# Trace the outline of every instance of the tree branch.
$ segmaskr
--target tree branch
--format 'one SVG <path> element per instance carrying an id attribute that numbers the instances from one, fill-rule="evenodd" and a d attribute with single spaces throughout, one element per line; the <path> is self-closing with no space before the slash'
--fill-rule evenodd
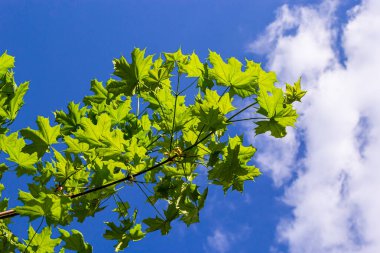
<path id="1" fill-rule="evenodd" d="M 106 184 L 75 194 L 68 196 L 72 199 L 97 191 L 101 190 L 114 185 L 127 181 L 133 181 L 134 177 L 144 174 L 157 168 L 167 163 L 171 162 L 180 155 L 176 154 L 171 156 L 164 160 L 152 166 L 134 174 L 130 175 L 130 174 L 125 177 L 115 181 L 110 182 Z M 1 212 L 0 213 L 0 220 L 20 215 L 15 210 L 11 209 Z M 202 138 L 198 140 L 193 144 L 182 151 L 184 152 L 190 150 L 197 146 L 217 131 L 213 130 L 206 135 Z M 245 107 L 228 118 L 226 122 L 233 122 L 232 119 L 249 108 L 257 104 L 257 102 L 255 102 Z"/>

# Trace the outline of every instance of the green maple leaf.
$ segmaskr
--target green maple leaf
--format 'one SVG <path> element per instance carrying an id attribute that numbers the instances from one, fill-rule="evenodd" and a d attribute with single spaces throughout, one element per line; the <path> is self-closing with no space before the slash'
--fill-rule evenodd
<path id="1" fill-rule="evenodd" d="M 170 204 L 164 212 L 165 218 L 156 216 L 155 218 L 148 218 L 143 220 L 143 224 L 144 222 L 149 227 L 145 230 L 148 232 L 152 232 L 158 230 L 160 230 L 162 235 L 164 235 L 168 234 L 171 228 L 170 222 L 177 218 L 179 214 L 178 210 L 174 204 Z M 177 184 L 177 186 L 179 186 L 184 182 L 181 180 L 177 180 L 173 184 Z M 173 181 L 168 182 L 165 180 L 163 180 L 164 184 L 168 183 L 170 184 L 174 182 L 171 182 Z M 162 190 L 167 192 L 163 194 L 168 194 L 168 189 L 164 189 Z M 163 187 L 167 187 L 170 185 L 166 185 Z"/>
<path id="2" fill-rule="evenodd" d="M 9 109 L 9 118 L 10 120 L 14 120 L 16 117 L 18 112 L 24 103 L 23 98 L 29 88 L 29 83 L 27 82 L 20 84 L 20 86 L 16 88 L 14 95 L 10 102 Z"/>
<path id="3" fill-rule="evenodd" d="M 232 104 L 233 99 L 231 98 L 230 97 L 228 93 L 224 94 L 222 97 L 218 95 L 217 91 L 206 89 L 205 92 L 204 101 L 203 99 L 202 105 L 205 107 L 201 109 L 204 111 L 207 111 L 206 107 L 217 107 L 221 113 L 225 115 L 232 111 L 236 109 Z"/>
<path id="4" fill-rule="evenodd" d="M 255 77 L 256 79 L 255 81 L 260 89 L 263 90 L 272 90 L 272 89 L 277 81 L 277 78 L 275 72 L 267 72 L 262 69 L 261 64 L 253 62 L 254 61 L 248 60 L 246 62 L 247 71 L 251 72 Z"/>
<path id="5" fill-rule="evenodd" d="M 90 147 L 88 143 L 81 142 L 80 143 L 78 139 L 75 139 L 70 136 L 66 136 L 65 135 L 64 140 L 68 147 L 66 150 L 68 152 L 76 154 L 85 153 L 89 150 L 89 146 Z"/>
<path id="6" fill-rule="evenodd" d="M 135 48 L 131 55 L 132 63 L 128 63 L 126 59 L 122 57 L 118 59 L 114 59 L 114 75 L 120 77 L 124 81 L 123 85 L 125 95 L 132 95 L 136 92 L 136 88 L 141 84 L 143 84 L 144 79 L 149 76 L 149 71 L 153 64 L 152 60 L 154 55 L 150 55 L 145 58 L 145 50 L 140 50 L 139 48 Z M 113 86 L 107 84 L 107 89 L 112 90 Z M 120 83 L 117 84 L 121 87 Z M 117 89 L 120 90 L 120 87 Z"/>
<path id="7" fill-rule="evenodd" d="M 43 192 L 38 192 L 38 197 L 35 197 L 30 193 L 19 190 L 19 200 L 23 202 L 25 206 L 18 206 L 15 208 L 16 212 L 23 216 L 28 216 L 32 220 L 45 215 L 47 224 L 51 224 L 58 225 L 56 224 L 67 225 L 73 218 L 69 215 L 68 211 L 71 207 L 71 201 L 69 197 L 65 196 L 58 196 L 54 194 L 49 193 L 47 194 Z"/>
<path id="8" fill-rule="evenodd" d="M 116 240 L 119 242 L 114 246 L 115 248 L 115 252 L 118 252 L 128 247 L 129 243 L 131 240 L 127 234 L 126 234 L 129 228 L 130 229 L 133 224 L 130 220 L 122 220 L 121 222 L 121 226 L 117 226 L 115 223 L 111 222 L 105 222 L 105 224 L 109 227 L 103 235 L 104 237 L 105 238 L 109 240 Z"/>
<path id="9" fill-rule="evenodd" d="M 128 119 L 129 113 L 131 109 L 131 100 L 132 99 L 128 98 L 126 100 L 121 102 L 114 105 L 107 106 L 105 110 L 109 115 L 111 119 L 111 124 L 113 125 L 122 124 L 126 123 L 127 119 Z"/>
<path id="10" fill-rule="evenodd" d="M 157 112 L 156 116 L 160 116 L 155 118 L 154 118 L 158 128 L 167 131 L 172 131 L 173 119 L 174 119 L 174 131 L 178 131 L 182 129 L 188 122 L 192 120 L 189 116 L 190 116 L 190 111 L 185 104 L 185 96 L 178 96 L 176 101 L 170 89 L 166 88 L 163 88 L 156 91 L 153 96 L 146 93 L 142 95 L 144 99 L 150 103 L 149 107 Z M 174 109 L 176 112 L 174 118 Z"/>
<path id="11" fill-rule="evenodd" d="M 122 94 L 124 94 L 127 96 L 132 96 L 135 92 L 135 90 L 136 86 L 129 86 L 125 80 L 116 80 L 111 78 L 111 79 L 108 80 L 106 84 L 106 89 L 109 93 L 114 95 L 116 97 Z"/>
<path id="12" fill-rule="evenodd" d="M 100 104 L 107 100 L 109 96 L 108 91 L 103 85 L 101 81 L 100 83 L 99 81 L 95 79 L 91 81 L 91 86 L 90 90 L 95 94 L 93 95 L 84 97 L 83 101 L 85 105 Z"/>
<path id="13" fill-rule="evenodd" d="M 257 100 L 260 106 L 259 110 L 257 112 L 267 117 L 270 121 L 260 121 L 256 122 L 257 126 L 255 129 L 256 134 L 261 134 L 270 131 L 273 137 L 280 138 L 286 135 L 286 126 L 294 126 L 298 116 L 296 112 L 291 105 L 285 103 L 285 99 L 282 90 L 278 88 L 274 87 L 271 91 L 271 93 L 265 90 L 260 90 Z"/>
<path id="14" fill-rule="evenodd" d="M 82 118 L 81 121 L 81 126 L 83 127 L 73 134 L 78 138 L 80 142 L 84 142 L 89 144 L 92 145 L 98 146 L 102 146 L 104 145 L 102 141 L 102 135 L 107 133 L 110 132 L 111 126 L 111 119 L 107 114 L 103 113 L 98 117 L 97 122 L 95 125 L 89 118 Z"/>
<path id="15" fill-rule="evenodd" d="M 170 87 L 170 83 L 171 71 L 173 70 L 174 64 L 169 63 L 162 60 L 162 58 L 159 58 L 153 62 L 153 68 L 149 70 L 149 74 L 144 80 L 145 84 L 146 82 L 149 88 L 150 86 L 150 90 L 153 90 L 158 87 Z"/>
<path id="16" fill-rule="evenodd" d="M 277 111 L 280 111 L 283 107 L 283 105 L 284 99 L 282 90 L 278 88 L 274 88 L 269 92 L 265 90 L 260 90 L 257 100 L 260 106 L 260 108 L 258 112 L 268 117 L 269 118 L 271 118 L 275 116 Z"/>
<path id="17" fill-rule="evenodd" d="M 190 56 L 190 60 L 186 64 L 182 66 L 183 72 L 187 73 L 188 78 L 189 77 L 194 77 L 198 78 L 198 85 L 202 90 L 203 91 L 207 88 L 209 89 L 213 87 L 215 85 L 209 76 L 209 70 L 207 64 L 200 61 L 198 56 L 193 52 Z"/>
<path id="18" fill-rule="evenodd" d="M 244 181 L 248 180 L 252 180 L 256 177 L 260 175 L 260 171 L 253 166 L 248 166 L 247 162 L 251 160 L 256 150 L 251 146 L 245 147 L 242 145 L 240 137 L 237 136 L 233 138 L 229 138 L 229 144 L 223 151 L 223 159 L 214 165 L 214 166 L 209 172 L 208 176 L 209 180 L 212 180 L 214 184 L 222 185 L 225 192 L 231 187 L 235 190 L 242 191 Z"/>
<path id="19" fill-rule="evenodd" d="M 79 253 L 91 253 L 92 251 L 92 247 L 89 243 L 85 242 L 83 235 L 80 231 L 73 229 L 71 230 L 71 234 L 67 231 L 63 229 L 59 228 L 58 229 L 61 235 L 60 238 L 66 244 L 62 247 L 66 249 L 75 251 Z"/>
<path id="20" fill-rule="evenodd" d="M 37 121 L 36 120 L 39 130 L 34 130 L 29 128 L 23 129 L 20 132 L 24 138 L 32 141 L 33 143 L 26 146 L 23 150 L 24 151 L 31 154 L 37 151 L 38 157 L 42 157 L 51 145 L 57 143 L 57 139 L 60 134 L 60 127 L 59 125 L 51 127 L 49 122 L 49 118 L 45 118 L 41 116 L 38 116 Z"/>
<path id="21" fill-rule="evenodd" d="M 143 221 L 147 226 L 148 224 L 147 232 L 152 232 L 157 230 L 161 230 L 161 234 L 164 235 L 168 234 L 168 233 L 170 230 L 171 229 L 170 222 L 167 221 L 160 218 L 156 216 L 155 218 L 148 218 L 143 220 Z"/>
<path id="22" fill-rule="evenodd" d="M 70 102 L 68 106 L 67 105 L 68 111 L 68 113 L 66 113 L 62 110 L 54 112 L 56 122 L 62 125 L 61 132 L 62 134 L 67 135 L 72 133 L 76 131 L 80 126 L 80 122 L 82 117 L 84 117 L 86 112 L 86 108 L 83 108 L 79 109 L 80 104 L 75 104 L 74 102 Z"/>
<path id="23" fill-rule="evenodd" d="M 292 87 L 290 84 L 286 84 L 286 103 L 290 104 L 296 101 L 301 102 L 301 98 L 306 94 L 306 91 L 301 89 L 301 78 L 299 78 L 297 82 L 296 81 Z"/>
<path id="24" fill-rule="evenodd" d="M 252 68 L 248 68 L 244 71 L 242 71 L 242 63 L 233 57 L 228 59 L 227 63 L 224 62 L 220 55 L 214 52 L 210 51 L 209 58 L 210 63 L 213 65 L 213 68 L 209 70 L 209 75 L 216 80 L 218 84 L 230 87 L 232 94 L 236 94 L 241 97 L 247 97 L 255 93 L 257 86 L 257 78 Z"/>
<path id="25" fill-rule="evenodd" d="M 0 77 L 1 79 L 6 72 L 7 74 L 8 69 L 14 68 L 14 61 L 15 63 L 14 57 L 9 55 L 5 52 L 0 57 Z"/>
<path id="26" fill-rule="evenodd" d="M 55 112 L 55 120 L 61 126 L 51 126 L 47 118 L 38 117 L 38 130 L 24 129 L 20 131 L 28 144 L 15 133 L 7 136 L 8 123 L 12 123 L 23 103 L 23 98 L 28 88 L 28 82 L 17 87 L 13 75 L 14 59 L 6 54 L 0 57 L 0 149 L 10 156 L 8 160 L 18 163 L 17 174 L 33 174 L 33 184 L 29 184 L 29 192 L 19 191 L 20 205 L 14 209 L 19 215 L 29 217 L 30 221 L 42 216 L 48 226 L 69 225 L 75 216 L 80 223 L 105 208 L 104 201 L 117 191 L 116 186 L 105 187 L 106 182 L 112 184 L 128 179 L 125 175 L 144 174 L 146 183 L 151 183 L 152 195 L 146 198 L 152 203 L 164 204 L 164 215 L 150 218 L 140 217 L 145 225 L 136 224 L 136 212 L 132 215 L 128 214 L 129 205 L 120 199 L 115 210 L 119 223 L 108 222 L 104 237 L 116 241 L 115 250 L 120 251 L 126 248 L 130 242 L 142 239 L 146 233 L 160 230 L 162 234 L 168 234 L 173 220 L 180 220 L 188 225 L 199 221 L 199 213 L 204 204 L 208 189 L 201 193 L 196 179 L 201 164 L 208 170 L 208 182 L 221 186 L 225 192 L 229 190 L 244 191 L 244 181 L 254 180 L 261 172 L 251 164 L 256 149 L 252 146 L 244 146 L 242 136 L 227 138 L 224 134 L 233 122 L 247 119 L 231 119 L 257 104 L 261 107 L 256 112 L 266 118 L 257 122 L 256 135 L 270 131 L 274 137 L 284 137 L 287 126 L 294 126 L 297 115 L 291 104 L 301 99 L 305 93 L 301 88 L 299 81 L 292 86 L 287 84 L 286 93 L 274 86 L 277 81 L 275 73 L 264 71 L 260 64 L 247 60 L 243 63 L 232 57 L 226 60 L 211 50 L 207 62 L 202 62 L 196 54 L 186 55 L 180 49 L 172 53 L 167 53 L 155 60 L 137 47 L 132 53 L 130 63 L 123 57 L 114 60 L 114 79 L 109 79 L 104 87 L 97 79 L 91 82 L 92 95 L 83 98 L 84 107 L 71 102 L 66 109 Z M 92 247 L 85 241 L 81 232 L 74 229 L 69 231 L 59 228 L 60 238 L 51 239 L 51 229 L 42 231 L 36 244 L 31 238 L 32 228 L 29 237 L 30 246 L 27 250 L 25 245 L 19 245 L 17 239 L 9 236 L 8 222 L 0 221 L 0 229 L 5 239 L 0 239 L 0 247 L 3 251 L 54 252 L 56 245 L 63 241 L 60 252 L 67 250 L 87 253 L 92 251 Z M 251 105 L 236 112 L 232 102 L 235 95 L 253 100 Z M 193 105 L 185 100 L 184 92 L 194 88 L 197 81 L 199 89 Z M 53 154 L 42 157 L 57 140 L 63 144 L 64 151 L 60 152 L 53 148 Z M 8 199 L 0 200 L 0 211 L 7 209 Z M 0 176 L 8 169 L 8 165 L 0 164 Z M 140 179 L 125 181 L 131 186 L 138 184 Z M 68 197 L 81 192 L 85 193 L 76 199 Z M 215 84 L 224 86 L 210 90 Z M 194 93 L 188 92 L 192 99 Z M 0 183 L 0 192 L 4 188 Z"/>
<path id="27" fill-rule="evenodd" d="M 23 174 L 32 174 L 36 172 L 36 168 L 34 166 L 39 159 L 36 153 L 29 154 L 22 152 L 26 144 L 24 140 L 18 138 L 18 133 L 12 133 L 10 136 L 0 135 L 0 146 L 3 151 L 9 155 L 7 159 L 18 164 L 17 171 L 17 175 L 19 176 Z"/>
<path id="28" fill-rule="evenodd" d="M 21 215 L 27 216 L 32 220 L 33 220 L 40 217 L 45 215 L 45 212 L 43 208 L 43 200 L 34 198 L 31 194 L 20 190 L 19 195 L 19 199 L 27 205 L 25 206 L 16 207 L 17 212 Z"/>
<path id="29" fill-rule="evenodd" d="M 55 159 L 57 160 L 53 163 L 56 169 L 56 171 L 54 174 L 56 178 L 57 181 L 60 182 L 68 180 L 70 176 L 74 175 L 75 171 L 73 164 L 68 161 L 61 153 L 54 149 L 53 150 Z"/>
<path id="30" fill-rule="evenodd" d="M 185 73 L 187 73 L 188 77 L 202 77 L 205 71 L 205 65 L 200 61 L 198 56 L 193 52 L 190 56 L 190 59 L 187 64 L 183 66 Z"/>
<path id="31" fill-rule="evenodd" d="M 134 227 L 129 230 L 129 233 L 131 240 L 136 241 L 140 240 L 145 237 L 145 233 L 142 231 L 142 227 L 141 224 L 136 224 Z"/>
<path id="32" fill-rule="evenodd" d="M 166 63 L 169 64 L 171 70 L 176 64 L 178 67 L 178 71 L 179 73 L 183 73 L 184 72 L 183 67 L 188 61 L 188 55 L 184 55 L 182 52 L 181 48 L 179 48 L 176 52 L 170 53 L 164 53 L 164 55 L 166 59 Z"/>
<path id="33" fill-rule="evenodd" d="M 71 212 L 72 216 L 77 218 L 78 222 L 82 223 L 86 220 L 85 219 L 91 216 L 94 217 L 95 214 L 105 209 L 105 206 L 101 207 L 100 204 L 102 196 L 102 194 L 91 194 L 77 199 L 73 199 L 72 206 L 72 210 Z"/>
<path id="34" fill-rule="evenodd" d="M 258 125 L 257 126 L 255 129 L 256 135 L 265 133 L 265 132 L 269 131 L 271 134 L 273 136 L 277 138 L 281 138 L 285 136 L 287 134 L 286 129 L 285 127 L 281 125 L 276 121 L 273 119 L 268 120 L 270 121 L 262 121 L 254 122 Z"/>
<path id="35" fill-rule="evenodd" d="M 208 193 L 207 187 L 201 195 L 198 189 L 198 185 L 190 183 L 188 184 L 184 184 L 177 193 L 179 195 L 175 196 L 175 201 L 170 201 L 175 204 L 178 210 L 180 215 L 182 215 L 181 220 L 188 226 L 194 223 L 199 222 L 199 211 L 203 208 L 204 202 L 206 198 Z"/>
<path id="36" fill-rule="evenodd" d="M 140 240 L 145 237 L 145 233 L 142 230 L 141 224 L 135 224 L 133 227 L 134 221 L 130 219 L 123 219 L 119 227 L 115 223 L 111 222 L 105 222 L 108 227 L 108 228 L 103 236 L 107 239 L 112 240 L 117 240 L 118 242 L 115 246 L 115 251 L 118 252 L 124 249 L 129 245 L 130 241 L 136 241 Z"/>
<path id="37" fill-rule="evenodd" d="M 29 226 L 28 233 L 29 240 L 25 240 L 25 244 L 29 246 L 26 250 L 26 246 L 23 247 L 23 251 L 27 250 L 27 252 L 40 253 L 46 253 L 55 252 L 55 247 L 59 245 L 61 241 L 62 240 L 58 238 L 52 239 L 51 236 L 52 234 L 51 227 L 44 227 L 41 232 L 42 233 L 37 233 L 33 228 L 32 226 Z"/>
<path id="38" fill-rule="evenodd" d="M 254 155 L 256 151 L 256 149 L 251 145 L 247 146 L 243 146 L 242 143 L 243 136 L 236 136 L 232 138 L 229 138 L 229 145 L 233 150 L 236 146 L 240 146 L 238 156 L 239 161 L 244 164 L 245 164 L 251 160 Z"/>
<path id="39" fill-rule="evenodd" d="M 12 122 L 16 117 L 18 113 L 18 112 L 24 103 L 23 98 L 27 91 L 29 86 L 29 82 L 24 82 L 26 83 L 23 83 L 18 87 L 12 83 L 11 86 L 11 91 L 4 91 L 4 90 L 7 86 L 8 85 L 4 85 L 1 89 L 2 93 L 0 95 L 0 117 L 8 119 Z"/>
<path id="40" fill-rule="evenodd" d="M 197 97 L 195 105 L 192 108 L 192 115 L 199 118 L 200 121 L 211 129 L 213 130 L 225 128 L 226 124 L 226 119 L 225 115 L 230 112 L 237 108 L 231 105 L 232 100 L 227 92 L 221 98 L 217 92 L 212 90 L 206 89 L 204 98 Z"/>
<path id="41" fill-rule="evenodd" d="M 124 133 L 119 129 L 117 129 L 111 132 L 104 132 L 104 133 L 101 137 L 101 141 L 104 145 L 104 147 L 101 147 L 97 149 L 99 155 L 103 157 L 109 157 L 116 156 L 124 154 L 126 151 L 124 147 L 129 145 L 127 144 L 129 144 L 124 138 Z"/>

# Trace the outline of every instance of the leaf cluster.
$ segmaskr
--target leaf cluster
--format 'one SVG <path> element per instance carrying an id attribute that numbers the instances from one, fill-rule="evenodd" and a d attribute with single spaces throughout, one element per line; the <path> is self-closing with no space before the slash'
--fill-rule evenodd
<path id="1" fill-rule="evenodd" d="M 0 166 L 1 175 L 13 166 L 18 176 L 28 177 L 32 179 L 27 192 L 20 190 L 18 197 L 20 205 L 11 210 L 13 215 L 27 216 L 31 221 L 39 218 L 44 225 L 40 233 L 29 226 L 29 238 L 21 242 L 8 228 L 9 219 L 0 220 L 3 236 L 0 240 L 0 248 L 10 252 L 16 248 L 25 252 L 54 252 L 56 247 L 81 252 L 91 252 L 92 248 L 78 230 L 72 229 L 71 233 L 63 229 L 75 221 L 82 223 L 88 218 L 105 209 L 105 201 L 113 198 L 114 217 L 106 222 L 107 228 L 103 235 L 105 239 L 116 241 L 115 251 L 123 250 L 132 241 L 142 240 L 148 232 L 160 231 L 163 235 L 169 233 L 173 221 L 179 220 L 188 226 L 200 220 L 199 212 L 204 207 L 208 191 L 207 185 L 199 185 L 197 177 L 205 177 L 210 184 L 219 185 L 225 193 L 231 190 L 243 191 L 245 182 L 254 180 L 261 173 L 252 160 L 256 150 L 252 145 L 244 145 L 244 135 L 229 136 L 229 127 L 239 121 L 250 121 L 257 135 L 268 132 L 275 137 L 285 137 L 287 126 L 294 126 L 297 116 L 293 103 L 300 100 L 305 93 L 301 90 L 299 81 L 293 86 L 287 85 L 285 93 L 274 85 L 277 81 L 275 73 L 264 71 L 258 63 L 248 60 L 243 64 L 234 57 L 224 61 L 220 55 L 212 51 L 204 62 L 196 54 L 186 55 L 181 50 L 171 53 L 164 53 L 157 57 L 145 54 L 145 50 L 134 48 L 129 62 L 124 56 L 114 60 L 114 74 L 105 84 L 95 79 L 91 83 L 92 94 L 84 97 L 81 103 L 70 102 L 65 110 L 55 111 L 53 120 L 40 116 L 36 119 L 36 129 L 25 128 L 9 134 L 8 126 L 15 118 L 23 102 L 28 83 L 16 85 L 13 76 L 14 58 L 4 53 L 0 58 L 0 149 L 8 160 Z M 150 214 L 139 211 L 135 204 L 122 197 L 122 193 L 133 189 L 141 191 L 154 212 Z M 0 201 L 0 211 L 7 211 L 7 198 Z M 57 228 L 60 238 L 51 238 L 52 230 Z"/>

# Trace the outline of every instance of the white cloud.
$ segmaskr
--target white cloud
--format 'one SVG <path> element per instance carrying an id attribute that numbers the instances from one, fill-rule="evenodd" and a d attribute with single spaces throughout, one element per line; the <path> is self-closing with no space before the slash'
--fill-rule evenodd
<path id="1" fill-rule="evenodd" d="M 257 40 L 249 45 L 250 51 L 269 54 L 269 65 L 278 73 L 280 78 L 286 80 L 297 80 L 301 72 L 310 77 L 316 77 L 327 68 L 336 64 L 334 53 L 330 45 L 332 39 L 336 36 L 331 31 L 332 22 L 331 18 L 337 5 L 336 1 L 327 1 L 317 8 L 303 7 L 291 8 L 287 5 L 282 6 L 278 11 L 276 19 L 272 24 L 268 26 L 265 33 Z"/>
<path id="2" fill-rule="evenodd" d="M 224 232 L 218 229 L 216 229 L 215 231 L 214 229 L 213 235 L 207 237 L 207 243 L 209 247 L 210 248 L 219 253 L 224 253 L 228 251 L 229 251 L 231 244 L 231 236 Z"/>
<path id="3" fill-rule="evenodd" d="M 286 188 L 284 201 L 294 208 L 292 218 L 281 222 L 278 228 L 279 238 L 289 245 L 289 251 L 294 253 L 323 252 L 350 252 L 371 253 L 380 252 L 380 202 L 377 195 L 380 191 L 380 105 L 380 82 L 377 78 L 380 66 L 380 2 L 375 0 L 363 1 L 360 6 L 353 9 L 349 12 L 350 18 L 347 24 L 336 24 L 335 10 L 340 7 L 336 2 L 327 0 L 319 6 L 299 6 L 293 7 L 283 6 L 279 11 L 275 21 L 270 25 L 263 36 L 249 46 L 253 50 L 263 50 L 269 54 L 269 68 L 278 72 L 281 80 L 294 80 L 301 74 L 309 92 L 300 109 L 303 113 L 298 127 L 305 130 L 305 139 L 306 154 L 302 161 L 303 170 L 295 170 L 290 165 L 296 163 L 296 154 L 300 140 L 293 134 L 284 142 L 270 141 L 259 158 L 261 162 L 273 168 L 270 172 L 278 186 L 293 175 L 295 179 Z M 339 55 L 336 50 L 337 44 L 342 47 L 347 59 L 343 67 L 339 62 Z M 338 40 L 338 35 L 342 35 L 342 40 Z M 276 149 L 278 154 L 271 152 Z"/>
<path id="4" fill-rule="evenodd" d="M 228 229 L 222 228 L 224 227 L 219 227 L 213 230 L 212 235 L 207 236 L 207 244 L 204 245 L 205 252 L 210 252 L 223 253 L 232 252 L 235 250 L 235 246 L 241 242 L 248 240 L 251 233 L 252 233 L 252 228 L 246 224 L 241 226 L 235 227 L 228 227 Z"/>
<path id="5" fill-rule="evenodd" d="M 297 151 L 299 147 L 299 143 L 296 137 L 296 131 L 293 129 L 287 129 L 287 136 L 280 140 L 267 135 L 262 135 L 256 136 L 252 135 L 248 135 L 249 140 L 254 143 L 255 147 L 259 147 L 257 156 L 256 160 L 259 164 L 260 169 L 266 173 L 270 174 L 276 186 L 280 186 L 284 184 L 287 180 L 291 178 L 292 174 L 299 166 L 296 162 Z M 251 129 L 253 125 L 249 124 L 247 128 Z"/>

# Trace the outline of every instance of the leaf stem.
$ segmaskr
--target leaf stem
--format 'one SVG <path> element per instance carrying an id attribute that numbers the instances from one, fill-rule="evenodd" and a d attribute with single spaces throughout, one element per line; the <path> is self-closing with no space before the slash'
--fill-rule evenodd
<path id="1" fill-rule="evenodd" d="M 25 249 L 24 249 L 23 253 L 27 252 L 28 247 L 29 247 L 32 242 L 34 238 L 38 232 L 40 228 L 41 227 L 44 220 L 45 216 L 43 216 L 39 225 L 37 229 L 37 231 L 36 229 L 32 237 L 29 241 Z"/>
<path id="2" fill-rule="evenodd" d="M 219 97 L 218 101 L 219 103 L 221 99 L 230 88 L 232 86 L 228 86 L 223 92 L 221 96 Z"/>
<path id="3" fill-rule="evenodd" d="M 139 184 L 138 182 L 137 184 L 136 184 L 143 193 L 147 199 L 148 201 L 152 206 L 160 217 L 164 220 L 165 220 L 164 216 L 161 213 L 157 208 L 153 202 L 152 202 L 150 198 L 142 188 Z"/>
<path id="4" fill-rule="evenodd" d="M 231 120 L 241 113 L 253 106 L 257 104 L 258 104 L 257 100 L 256 102 L 250 104 L 239 111 L 227 119 L 227 122 L 232 122 Z"/>
<path id="5" fill-rule="evenodd" d="M 192 82 L 188 85 L 188 86 L 178 93 L 178 95 L 180 95 L 193 85 L 199 78 L 197 78 Z"/>
<path id="6" fill-rule="evenodd" d="M 180 80 L 180 75 L 179 70 L 178 68 L 177 75 L 177 82 L 175 96 L 174 111 L 173 116 L 172 127 L 170 137 L 170 152 L 172 151 L 172 147 L 174 134 L 175 124 L 176 112 L 177 106 L 177 102 L 179 94 L 178 95 Z"/>
<path id="7" fill-rule="evenodd" d="M 249 118 L 245 118 L 241 119 L 231 120 L 228 122 L 237 122 L 251 120 L 268 120 L 268 118 L 260 117 L 253 117 Z"/>

